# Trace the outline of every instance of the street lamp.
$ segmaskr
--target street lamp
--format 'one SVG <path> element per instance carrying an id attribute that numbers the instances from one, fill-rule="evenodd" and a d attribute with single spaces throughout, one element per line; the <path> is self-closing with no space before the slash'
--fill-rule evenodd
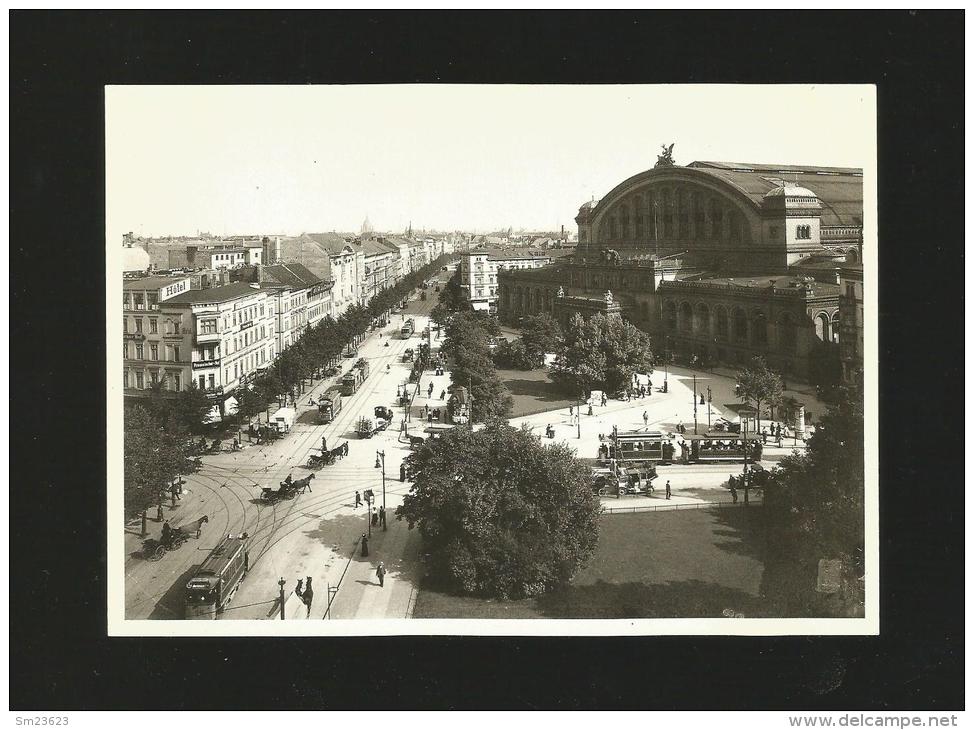
<path id="1" fill-rule="evenodd" d="M 386 495 L 385 472 L 385 454 L 384 450 L 376 450 L 376 457 L 375 468 L 381 468 L 382 480 L 382 513 L 383 511 L 382 527 L 383 531 L 387 531 L 385 509 L 386 511 Z"/>
<path id="2" fill-rule="evenodd" d="M 708 433 L 711 428 L 711 409 L 712 395 L 711 388 L 709 385 L 707 388 L 707 402 L 708 424 Z"/>
<path id="3" fill-rule="evenodd" d="M 694 433 L 696 436 L 698 432 L 697 417 L 697 396 L 696 377 L 695 372 L 692 377 L 693 379 L 693 395 L 694 417 Z"/>

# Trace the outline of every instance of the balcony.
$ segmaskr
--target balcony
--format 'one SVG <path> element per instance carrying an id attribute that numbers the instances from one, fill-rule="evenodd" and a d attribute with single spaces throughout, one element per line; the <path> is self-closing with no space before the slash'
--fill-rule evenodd
<path id="1" fill-rule="evenodd" d="M 214 332 L 210 333 L 197 333 L 195 336 L 195 342 L 198 344 L 215 343 L 217 344 L 221 342 L 222 337 L 220 332 Z"/>

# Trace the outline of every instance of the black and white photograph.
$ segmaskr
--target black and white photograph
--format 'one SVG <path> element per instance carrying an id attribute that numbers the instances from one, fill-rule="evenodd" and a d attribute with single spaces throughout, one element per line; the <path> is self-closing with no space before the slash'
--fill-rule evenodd
<path id="1" fill-rule="evenodd" d="M 705 7 L 693 11 L 620 9 L 9 10 L 9 304 L 0 321 L 9 334 L 8 621 L 11 725 L 86 727 L 398 722 L 403 711 L 558 711 L 566 728 L 605 721 L 654 729 L 723 722 L 735 727 L 957 727 L 964 707 L 965 480 L 964 13 Z M 491 719 L 427 714 L 407 720 L 430 727 Z M 638 711 L 593 719 L 587 711 Z M 514 728 L 538 720 L 510 715 Z"/>
<path id="2" fill-rule="evenodd" d="M 875 95 L 869 86 L 317 86 L 305 87 L 110 87 L 106 90 L 107 258 L 123 309 L 109 308 L 108 331 L 119 335 L 121 358 L 109 347 L 109 413 L 118 416 L 109 504 L 119 522 L 109 541 L 118 590 L 109 609 L 120 633 L 238 632 L 351 632 L 870 633 L 876 631 L 876 450 L 863 416 L 876 405 L 873 362 L 876 241 Z M 782 104 L 812 110 L 801 123 L 772 121 Z"/>

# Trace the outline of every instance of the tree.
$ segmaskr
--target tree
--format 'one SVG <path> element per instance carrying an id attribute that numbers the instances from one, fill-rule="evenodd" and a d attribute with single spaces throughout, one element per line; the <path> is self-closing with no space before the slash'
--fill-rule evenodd
<path id="1" fill-rule="evenodd" d="M 542 313 L 537 315 L 524 317 L 521 325 L 522 333 L 521 342 L 530 360 L 535 363 L 535 367 L 541 367 L 544 362 L 544 356 L 548 353 L 558 354 L 562 349 L 564 338 L 559 323 L 547 313 Z"/>
<path id="2" fill-rule="evenodd" d="M 185 434 L 168 431 L 141 405 L 126 407 L 124 423 L 124 508 L 126 519 L 145 512 L 150 507 L 160 503 L 164 490 L 177 476 L 198 471 L 199 462 L 188 455 Z"/>
<path id="3" fill-rule="evenodd" d="M 571 394 L 586 393 L 594 388 L 615 392 L 629 388 L 634 373 L 652 373 L 653 356 L 648 335 L 620 318 L 598 313 L 587 319 L 575 314 L 565 334 L 565 344 L 551 368 L 552 379 L 560 384 Z"/>
<path id="4" fill-rule="evenodd" d="M 250 388 L 245 387 L 237 390 L 235 394 L 237 401 L 237 414 L 241 421 L 249 423 L 253 417 L 265 410 L 267 401 L 261 394 L 256 387 Z"/>
<path id="5" fill-rule="evenodd" d="M 737 379 L 737 395 L 747 403 L 752 403 L 757 411 L 757 432 L 761 427 L 761 404 L 773 406 L 779 403 L 782 397 L 783 387 L 781 376 L 769 367 L 763 358 L 756 356 L 746 368 L 738 372 Z"/>
<path id="6" fill-rule="evenodd" d="M 450 589 L 469 594 L 514 598 L 539 594 L 567 583 L 593 554 L 597 542 L 600 505 L 590 486 L 587 470 L 575 457 L 574 451 L 561 444 L 545 446 L 535 434 L 494 420 L 481 430 L 455 429 L 427 443 L 405 461 L 414 483 L 397 512 L 397 519 L 407 520 L 410 529 L 418 527 L 424 538 L 431 576 Z"/>
<path id="7" fill-rule="evenodd" d="M 528 354 L 523 343 L 523 339 L 520 338 L 512 341 L 506 340 L 502 340 L 493 351 L 492 356 L 494 362 L 498 367 L 523 370 L 530 370 L 534 368 L 536 364 L 534 360 Z"/>
<path id="8" fill-rule="evenodd" d="M 459 268 L 457 270 L 441 290 L 438 298 L 440 303 L 450 312 L 472 311 L 469 299 L 460 282 L 460 273 Z"/>
<path id="9" fill-rule="evenodd" d="M 778 602 L 784 615 L 862 616 L 864 608 L 864 426 L 862 392 L 858 389 L 843 389 L 843 393 L 821 419 L 804 452 L 785 457 L 771 473 L 765 489 L 763 513 L 768 552 L 773 558 L 765 572 L 764 590 L 768 597 Z M 840 589 L 837 595 L 819 594 L 815 589 L 821 559 L 839 560 L 842 567 Z"/>

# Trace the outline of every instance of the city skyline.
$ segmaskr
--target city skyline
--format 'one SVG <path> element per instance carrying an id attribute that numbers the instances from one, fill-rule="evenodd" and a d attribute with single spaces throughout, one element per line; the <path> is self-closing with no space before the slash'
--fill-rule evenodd
<path id="1" fill-rule="evenodd" d="M 524 86 L 380 85 L 376 86 L 252 87 L 106 87 L 107 236 L 110 243 L 129 230 L 140 236 L 265 233 L 296 234 L 315 231 L 358 231 L 367 216 L 377 231 L 425 230 L 486 232 L 509 229 L 575 231 L 574 214 L 583 202 L 603 196 L 618 181 L 653 166 L 661 144 L 676 142 L 674 155 L 679 165 L 701 160 L 865 167 L 875 140 L 868 115 L 853 113 L 853 106 L 870 103 L 859 86 Z M 793 124 L 781 111 L 805 108 L 816 124 Z M 606 116 L 612 117 L 613 135 L 604 135 Z"/>

